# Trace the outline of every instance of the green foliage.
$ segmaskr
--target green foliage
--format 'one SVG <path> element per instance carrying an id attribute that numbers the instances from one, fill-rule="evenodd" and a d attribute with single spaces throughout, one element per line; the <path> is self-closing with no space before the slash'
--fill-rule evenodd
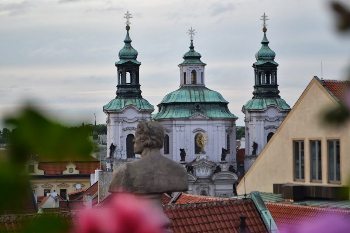
<path id="1" fill-rule="evenodd" d="M 340 105 L 324 111 L 323 118 L 324 123 L 335 126 L 340 126 L 346 122 L 349 118 L 350 117 L 350 113 L 346 106 L 345 106 L 342 104 L 340 104 Z"/>
<path id="2" fill-rule="evenodd" d="M 10 156 L 13 161 L 22 163 L 27 160 L 29 156 L 37 155 L 40 161 L 64 161 L 85 160 L 89 159 L 93 148 L 93 144 L 88 138 L 90 130 L 86 127 L 75 127 L 77 128 L 66 127 L 58 123 L 47 118 L 32 107 L 25 107 L 17 117 L 9 117 L 5 122 L 16 129 L 10 134 L 9 142 Z"/>
<path id="3" fill-rule="evenodd" d="M 22 233 L 64 233 L 69 232 L 70 224 L 70 223 L 67 218 L 58 215 L 50 214 L 40 214 L 33 218 L 29 219 L 24 223 Z"/>
<path id="4" fill-rule="evenodd" d="M 245 127 L 243 126 L 237 126 L 236 129 L 236 139 L 239 140 L 243 137 L 245 137 Z"/>

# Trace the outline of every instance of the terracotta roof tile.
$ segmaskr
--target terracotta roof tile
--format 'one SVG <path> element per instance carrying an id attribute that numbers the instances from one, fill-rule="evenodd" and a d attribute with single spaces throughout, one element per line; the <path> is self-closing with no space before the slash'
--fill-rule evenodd
<path id="1" fill-rule="evenodd" d="M 185 199 L 193 202 L 186 204 L 170 204 L 164 206 L 164 211 L 171 220 L 171 227 L 174 233 L 217 232 L 232 232 L 237 233 L 239 226 L 241 216 L 247 216 L 246 221 L 248 229 L 250 233 L 262 233 L 268 232 L 259 213 L 251 199 L 231 199 L 207 197 L 186 194 L 177 200 L 184 203 Z M 199 201 L 198 203 L 194 203 L 195 200 Z"/>
<path id="2" fill-rule="evenodd" d="M 67 169 L 66 166 L 70 163 L 72 163 L 76 165 L 76 169 L 79 170 L 79 174 L 83 174 L 88 175 L 94 173 L 96 169 L 99 169 L 100 165 L 99 161 L 85 161 L 81 162 L 39 162 L 38 168 L 43 171 L 44 169 L 45 175 L 62 175 L 63 171 Z"/>
<path id="3" fill-rule="evenodd" d="M 313 221 L 316 223 L 320 217 L 331 215 L 337 215 L 350 217 L 350 209 L 333 209 L 316 207 L 304 206 L 292 204 L 270 203 L 266 203 L 266 205 L 269 210 L 279 229 L 287 228 L 290 230 L 299 225 L 307 219 L 308 222 Z"/>
<path id="4" fill-rule="evenodd" d="M 207 202 L 211 202 L 220 200 L 224 200 L 228 198 L 213 197 L 209 196 L 192 195 L 192 194 L 181 193 L 177 199 L 173 201 L 173 204 L 183 204 L 196 203 Z"/>
<path id="5" fill-rule="evenodd" d="M 334 96 L 339 100 L 343 101 L 345 100 L 346 92 L 350 87 L 350 81 L 331 80 L 321 80 L 322 83 L 325 88 Z"/>

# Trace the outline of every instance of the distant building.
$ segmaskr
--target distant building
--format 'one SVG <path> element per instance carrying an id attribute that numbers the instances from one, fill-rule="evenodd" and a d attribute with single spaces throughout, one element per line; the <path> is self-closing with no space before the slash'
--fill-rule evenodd
<path id="1" fill-rule="evenodd" d="M 141 96 L 139 68 L 141 64 L 137 59 L 138 53 L 132 46 L 129 34 L 130 27 L 128 23 L 126 27 L 126 36 L 124 42 L 124 47 L 119 52 L 119 60 L 114 64 L 117 68 L 118 80 L 116 98 L 112 100 L 107 104 L 102 107 L 107 116 L 107 157 L 112 159 L 114 158 L 120 160 L 131 160 L 135 159 L 135 154 L 133 148 L 133 143 L 136 127 L 139 121 L 147 121 L 151 120 L 151 114 L 154 110 L 154 107 L 145 99 Z M 112 166 L 110 162 L 108 166 Z"/>
<path id="2" fill-rule="evenodd" d="M 278 64 L 274 61 L 276 53 L 268 47 L 269 42 L 266 36 L 266 32 L 267 30 L 265 22 L 267 17 L 264 13 L 263 20 L 264 21 L 262 46 L 255 56 L 257 61 L 253 64 L 255 85 L 254 84 L 253 98 L 246 103 L 242 108 L 242 111 L 245 115 L 245 171 L 247 171 L 254 162 L 267 143 L 273 135 L 290 110 L 290 106 L 280 97 L 278 87 L 277 70 Z"/>
<path id="3" fill-rule="evenodd" d="M 67 199 L 68 194 L 78 191 L 84 190 L 91 186 L 90 178 L 91 174 L 100 168 L 100 162 L 98 161 L 53 162 L 45 162 L 31 161 L 27 166 L 30 178 L 32 189 L 39 203 L 45 197 L 49 195 L 55 191 L 58 195 L 64 199 Z"/>
<path id="4" fill-rule="evenodd" d="M 195 194 L 218 196 L 231 196 L 233 193 L 233 185 L 238 178 L 236 174 L 236 126 L 235 122 L 237 118 L 228 108 L 228 102 L 223 98 L 221 94 L 206 87 L 205 82 L 206 78 L 205 71 L 206 64 L 202 62 L 200 53 L 195 52 L 192 38 L 194 30 L 190 29 L 191 36 L 190 49 L 183 57 L 184 61 L 179 65 L 180 71 L 180 88 L 166 95 L 158 106 L 158 112 L 152 118 L 161 123 L 165 129 L 165 134 L 163 152 L 165 156 L 186 166 L 189 173 L 189 192 Z"/>
<path id="5" fill-rule="evenodd" d="M 350 86 L 350 81 L 323 80 L 314 77 L 301 95 L 291 111 L 276 132 L 274 136 L 265 147 L 255 162 L 245 175 L 243 180 L 238 184 L 238 193 L 241 194 L 253 191 L 282 193 L 290 199 L 301 199 L 306 197 L 316 199 L 349 199 L 349 189 L 345 187 L 349 185 L 350 173 L 350 157 L 348 152 L 350 151 L 350 122 L 348 121 L 340 127 L 332 127 L 325 124 L 322 120 L 322 113 L 327 109 L 332 109 L 338 106 L 344 101 L 346 92 Z"/>

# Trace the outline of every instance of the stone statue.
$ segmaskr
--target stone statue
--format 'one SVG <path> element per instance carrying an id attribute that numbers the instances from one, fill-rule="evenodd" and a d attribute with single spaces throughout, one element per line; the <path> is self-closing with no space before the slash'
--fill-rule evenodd
<path id="1" fill-rule="evenodd" d="M 116 147 L 112 142 L 109 149 L 110 149 L 110 152 L 109 157 L 112 158 L 114 157 L 114 154 Z"/>
<path id="2" fill-rule="evenodd" d="M 180 154 L 181 160 L 179 161 L 185 161 L 186 154 L 185 149 L 181 148 L 180 149 Z"/>
<path id="3" fill-rule="evenodd" d="M 141 155 L 141 159 L 121 165 L 115 170 L 113 178 L 109 188 L 109 192 L 130 192 L 140 194 L 158 194 L 170 192 L 176 192 L 185 191 L 188 189 L 187 176 L 186 170 L 179 164 L 167 158 L 161 154 L 160 149 L 163 147 L 164 133 L 163 127 L 158 123 L 153 121 L 147 122 L 140 122 L 137 127 L 135 134 L 134 152 Z"/>
<path id="4" fill-rule="evenodd" d="M 255 142 L 253 142 L 252 149 L 253 147 L 252 155 L 256 155 L 258 146 L 259 145 Z"/>
<path id="5" fill-rule="evenodd" d="M 207 142 L 207 138 L 206 135 L 202 134 L 203 133 L 198 133 L 196 136 L 195 143 L 196 141 L 196 145 L 198 148 L 198 153 L 200 153 L 205 154 L 205 153 L 204 149 Z"/>
<path id="6" fill-rule="evenodd" d="M 224 148 L 222 148 L 221 161 L 226 161 L 226 157 L 228 153 L 228 150 Z"/>

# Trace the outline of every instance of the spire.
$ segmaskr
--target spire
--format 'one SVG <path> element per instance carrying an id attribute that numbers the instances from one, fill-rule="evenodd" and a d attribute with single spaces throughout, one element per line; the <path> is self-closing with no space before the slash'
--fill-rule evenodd
<path id="1" fill-rule="evenodd" d="M 274 59 L 276 55 L 274 51 L 269 48 L 268 43 L 269 45 L 269 41 L 267 38 L 266 34 L 267 30 L 267 26 L 266 21 L 269 20 L 266 14 L 265 13 L 261 16 L 261 20 L 263 21 L 263 26 L 262 30 L 264 34 L 261 42 L 262 46 L 255 56 L 257 61 L 257 63 L 261 63 L 261 64 L 269 61 L 270 62 L 275 63 L 274 60 Z"/>
<path id="2" fill-rule="evenodd" d="M 122 64 L 129 61 L 135 63 L 135 64 L 139 64 L 141 63 L 137 61 L 138 52 L 132 47 L 131 43 L 132 41 L 129 34 L 130 26 L 131 23 L 130 20 L 132 17 L 131 12 L 130 14 L 128 10 L 125 14 L 124 18 L 126 19 L 126 35 L 124 41 L 124 47 L 119 51 L 119 55 L 120 61 L 119 61 L 115 64 Z"/>
<path id="3" fill-rule="evenodd" d="M 260 17 L 263 22 L 262 27 L 263 34 L 263 38 L 261 42 L 261 47 L 255 55 L 257 61 L 253 64 L 255 75 L 255 80 L 254 93 L 253 91 L 254 98 L 279 98 L 279 93 L 277 81 L 277 69 L 278 63 L 274 61 L 276 55 L 274 51 L 270 49 L 269 45 L 269 41 L 266 35 L 267 30 L 267 26 L 266 21 L 269 20 L 265 13 Z"/>
<path id="4" fill-rule="evenodd" d="M 183 57 L 184 61 L 184 62 L 180 64 L 197 64 L 206 65 L 200 60 L 201 56 L 202 55 L 194 50 L 193 40 L 194 36 L 196 33 L 195 29 L 194 29 L 191 27 L 187 32 L 187 33 L 190 37 L 190 44 L 189 48 L 190 50 L 186 53 L 185 53 Z"/>

